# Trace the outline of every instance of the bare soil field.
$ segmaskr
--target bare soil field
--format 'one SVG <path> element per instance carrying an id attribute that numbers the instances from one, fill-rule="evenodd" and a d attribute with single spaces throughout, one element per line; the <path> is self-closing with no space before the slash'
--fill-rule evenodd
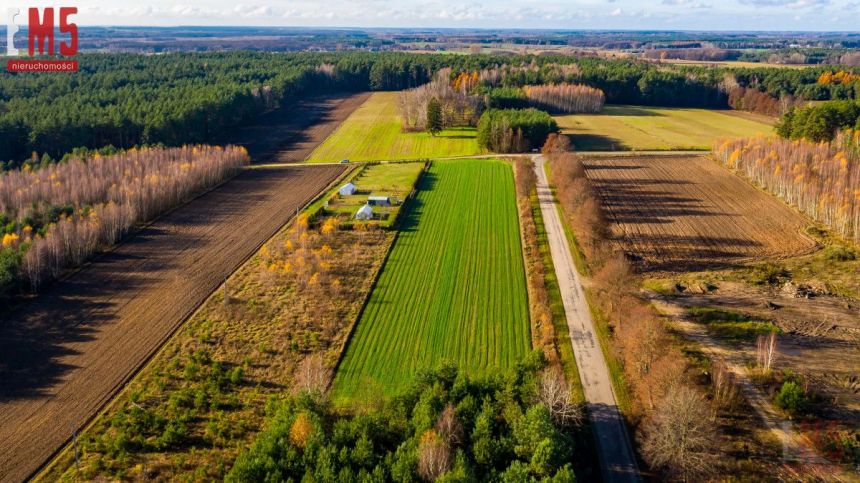
<path id="1" fill-rule="evenodd" d="M 160 218 L 111 252 L 105 254 L 0 321 L 0 449 L 0 481 L 23 480 L 32 474 L 100 410 L 208 296 L 235 270 L 294 215 L 298 206 L 306 204 L 345 170 L 341 166 L 254 168 Z"/>
<path id="2" fill-rule="evenodd" d="M 370 93 L 345 93 L 304 99 L 264 115 L 253 125 L 247 126 L 225 140 L 223 144 L 235 144 L 245 146 L 254 163 L 281 162 L 301 162 L 308 158 L 311 153 L 321 143 L 347 118 L 370 97 Z"/>
<path id="3" fill-rule="evenodd" d="M 754 260 L 780 259 L 814 251 L 818 243 L 802 232 L 809 222 L 781 202 L 761 192 L 704 156 L 643 156 L 639 157 L 595 157 L 585 159 L 586 174 L 595 184 L 612 226 L 612 235 L 638 264 L 650 271 L 683 271 L 731 266 Z"/>

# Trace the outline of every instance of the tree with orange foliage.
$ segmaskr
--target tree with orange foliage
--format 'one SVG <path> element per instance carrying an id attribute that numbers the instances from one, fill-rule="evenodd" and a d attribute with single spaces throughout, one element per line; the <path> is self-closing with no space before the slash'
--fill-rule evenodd
<path id="1" fill-rule="evenodd" d="M 825 224 L 844 237 L 860 242 L 860 131 L 843 131 L 830 143 L 814 143 L 803 140 L 794 141 L 778 138 L 755 138 L 731 140 L 717 143 L 713 151 L 715 158 L 731 169 L 815 219 Z"/>

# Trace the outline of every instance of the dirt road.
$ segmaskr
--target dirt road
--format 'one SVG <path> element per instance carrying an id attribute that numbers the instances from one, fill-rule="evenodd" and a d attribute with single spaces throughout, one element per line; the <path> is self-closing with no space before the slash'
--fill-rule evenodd
<path id="1" fill-rule="evenodd" d="M 645 294 L 660 312 L 669 317 L 673 325 L 677 329 L 688 339 L 694 342 L 711 361 L 722 361 L 735 378 L 745 400 L 761 419 L 766 427 L 783 448 L 783 458 L 796 464 L 803 468 L 806 475 L 819 475 L 823 481 L 851 481 L 851 476 L 843 472 L 843 468 L 828 461 L 817 453 L 813 442 L 795 428 L 791 421 L 780 416 L 768 397 L 759 390 L 749 377 L 752 361 L 734 345 L 730 346 L 710 336 L 702 325 L 690 321 L 685 315 L 685 310 L 664 297 L 651 293 Z"/>
<path id="2" fill-rule="evenodd" d="M 567 239 L 549 186 L 544 168 L 544 159 L 540 156 L 534 156 L 537 179 L 537 192 L 564 307 L 570 335 L 587 405 L 589 418 L 595 436 L 603 479 L 607 482 L 624 482 L 640 480 L 634 453 L 612 389 L 610 375 L 599 344 L 583 289 L 574 265 Z"/>
<path id="3" fill-rule="evenodd" d="M 0 322 L 0 481 L 21 481 L 34 473 L 124 385 L 223 280 L 270 238 L 306 203 L 344 171 L 343 166 L 296 166 L 249 170 L 157 220 L 111 252 L 104 255 L 64 281 L 58 283 Z"/>

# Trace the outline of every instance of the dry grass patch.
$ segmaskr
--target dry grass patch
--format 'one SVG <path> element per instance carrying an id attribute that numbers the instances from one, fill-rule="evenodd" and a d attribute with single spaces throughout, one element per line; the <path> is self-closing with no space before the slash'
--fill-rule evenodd
<path id="1" fill-rule="evenodd" d="M 312 355 L 322 355 L 328 367 L 336 360 L 394 235 L 385 231 L 338 231 L 333 222 L 309 229 L 301 218 L 294 227 L 274 237 L 209 299 L 107 411 L 80 436 L 81 472 L 76 471 L 72 452 L 64 453 L 44 479 L 182 479 L 209 480 L 222 478 L 241 449 L 251 442 L 263 424 L 267 401 L 289 393 L 295 382 L 293 375 L 298 364 Z"/>

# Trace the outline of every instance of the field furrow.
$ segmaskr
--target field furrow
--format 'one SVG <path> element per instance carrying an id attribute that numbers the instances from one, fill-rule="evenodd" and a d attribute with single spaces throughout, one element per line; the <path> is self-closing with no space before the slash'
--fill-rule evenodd
<path id="1" fill-rule="evenodd" d="M 601 202 L 613 226 L 613 232 L 627 253 L 654 271 L 674 271 L 726 266 L 757 260 L 778 259 L 810 252 L 816 248 L 816 243 L 802 232 L 809 222 L 779 201 L 761 192 L 704 156 L 643 156 L 635 157 L 590 158 L 585 161 L 587 174 L 599 191 Z"/>
<path id="2" fill-rule="evenodd" d="M 355 397 L 365 391 L 393 393 L 422 369 L 432 367 L 444 360 L 449 360 L 474 373 L 510 366 L 530 349 L 527 299 L 511 166 L 502 161 L 466 160 L 434 163 L 419 184 L 419 192 L 409 205 L 397 240 L 346 351 L 335 379 L 335 391 L 338 398 Z"/>

